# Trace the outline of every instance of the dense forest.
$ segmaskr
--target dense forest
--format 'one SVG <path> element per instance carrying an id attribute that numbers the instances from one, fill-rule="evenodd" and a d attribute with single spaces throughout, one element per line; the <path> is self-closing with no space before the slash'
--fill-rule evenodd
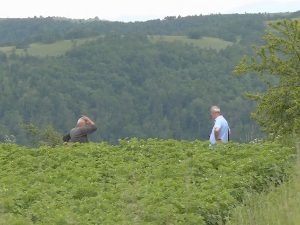
<path id="1" fill-rule="evenodd" d="M 66 54 L 54 57 L 40 57 L 27 54 L 19 55 L 13 52 L 9 54 L 0 51 L 0 140 L 4 141 L 6 135 L 15 135 L 18 144 L 29 145 L 28 135 L 21 129 L 21 125 L 32 123 L 42 129 L 51 124 L 58 132 L 65 133 L 75 126 L 80 115 L 88 115 L 98 126 L 98 131 L 91 135 L 90 140 L 97 142 L 106 141 L 112 144 L 118 143 L 118 138 L 135 137 L 143 139 L 150 138 L 186 140 L 207 140 L 213 123 L 209 110 L 212 105 L 218 105 L 229 122 L 233 132 L 232 141 L 246 142 L 261 135 L 258 128 L 250 118 L 250 113 L 255 110 L 255 103 L 243 96 L 244 91 L 261 93 L 266 91 L 266 85 L 259 80 L 257 74 L 250 74 L 240 77 L 233 77 L 232 72 L 244 55 L 252 54 L 251 44 L 261 44 L 261 37 L 267 28 L 266 22 L 272 20 L 297 17 L 299 13 L 268 15 L 270 14 L 220 15 L 177 17 L 167 17 L 163 20 L 155 20 L 144 22 L 129 23 L 102 21 L 96 19 L 90 22 L 85 21 L 60 20 L 52 18 L 6 19 L 0 21 L 0 38 L 2 46 L 19 45 L 24 49 L 32 42 L 50 43 L 65 39 L 72 39 L 95 36 L 101 36 L 97 39 L 80 46 L 75 45 Z M 215 37 L 234 42 L 231 46 L 219 51 L 213 48 L 202 48 L 178 41 L 171 42 L 159 41 L 154 43 L 149 40 L 149 35 L 189 35 L 197 31 L 200 37 Z"/>
<path id="2" fill-rule="evenodd" d="M 289 19 L 299 17 L 300 11 L 288 14 L 279 13 L 275 14 L 229 14 L 225 15 L 219 14 L 214 14 L 206 16 L 200 15 L 188 16 L 184 17 L 178 16 L 168 16 L 163 19 L 151 20 L 144 22 L 132 22 L 126 23 L 122 22 L 104 21 L 97 18 L 90 20 L 72 20 L 48 17 L 46 18 L 38 17 L 23 19 L 6 19 L 0 20 L 0 45 L 4 46 L 13 45 L 19 45 L 23 47 L 31 43 L 37 42 L 46 43 L 52 43 L 59 40 L 90 37 L 100 35 L 104 35 L 110 32 L 125 33 L 141 33 L 149 35 L 185 35 L 194 30 L 200 31 L 202 36 L 216 37 L 231 41 L 236 39 L 236 35 L 253 39 L 254 42 L 260 37 L 265 28 L 264 22 L 279 19 Z"/>

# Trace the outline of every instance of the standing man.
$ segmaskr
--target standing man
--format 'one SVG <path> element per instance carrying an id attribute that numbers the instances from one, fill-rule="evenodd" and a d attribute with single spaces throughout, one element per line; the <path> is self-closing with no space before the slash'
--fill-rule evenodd
<path id="1" fill-rule="evenodd" d="M 212 106 L 211 109 L 211 115 L 212 117 L 215 121 L 210 137 L 210 141 L 213 145 L 216 142 L 226 142 L 226 144 L 229 140 L 229 136 L 231 133 L 228 123 L 225 118 L 221 115 L 220 109 L 216 106 Z"/>
<path id="2" fill-rule="evenodd" d="M 88 143 L 88 139 L 87 135 L 88 135 L 92 133 L 97 130 L 97 128 L 94 122 L 84 115 L 78 120 L 77 125 L 75 128 L 71 129 L 71 131 L 64 136 L 63 137 L 63 142 L 71 142 Z M 86 126 L 89 122 L 90 126 Z"/>

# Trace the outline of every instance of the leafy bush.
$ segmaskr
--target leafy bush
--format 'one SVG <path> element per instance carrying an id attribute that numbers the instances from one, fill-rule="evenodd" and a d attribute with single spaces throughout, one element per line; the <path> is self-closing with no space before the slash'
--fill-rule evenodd
<path id="1" fill-rule="evenodd" d="M 243 199 L 245 191 L 252 189 L 259 191 L 265 189 L 270 182 L 280 183 L 283 178 L 289 175 L 295 155 L 293 148 L 282 147 L 278 144 L 242 144 L 232 143 L 215 145 L 212 152 L 207 142 L 196 141 L 192 142 L 169 140 L 164 141 L 152 139 L 145 140 L 130 139 L 132 140 L 120 140 L 120 146 L 112 146 L 105 143 L 95 144 L 91 143 L 74 146 L 58 146 L 54 148 L 43 146 L 37 149 L 29 149 L 12 144 L 0 144 L 0 203 L 1 213 L 0 220 L 1 224 L 198 224 L 220 224 L 229 216 L 233 208 Z"/>
<path id="2" fill-rule="evenodd" d="M 54 130 L 52 126 L 50 125 L 49 125 L 45 128 L 44 132 L 38 127 L 33 125 L 31 122 L 29 125 L 23 124 L 21 126 L 24 130 L 32 135 L 34 135 L 34 137 L 31 137 L 31 141 L 33 145 L 40 147 L 41 146 L 47 146 L 54 147 L 62 144 L 62 134 L 59 132 Z"/>

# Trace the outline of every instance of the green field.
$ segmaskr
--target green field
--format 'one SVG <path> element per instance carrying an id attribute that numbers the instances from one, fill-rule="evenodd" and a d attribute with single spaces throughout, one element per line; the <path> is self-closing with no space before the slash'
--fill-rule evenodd
<path id="1" fill-rule="evenodd" d="M 258 191 L 267 188 L 270 181 L 278 182 L 289 176 L 294 159 L 293 148 L 281 147 L 276 144 L 216 144 L 212 152 L 207 142 L 191 142 L 184 141 L 148 139 L 147 141 L 134 139 L 120 141 L 120 145 L 114 146 L 103 143 L 92 143 L 74 146 L 59 146 L 55 148 L 43 147 L 32 149 L 10 144 L 0 144 L 0 224 L 79 224 L 83 225 L 88 224 L 188 224 L 193 225 L 216 224 L 222 224 L 241 201 L 248 190 Z"/>
<path id="2" fill-rule="evenodd" d="M 225 41 L 221 39 L 217 38 L 208 37 L 204 37 L 201 39 L 190 39 L 186 36 L 161 36 L 163 37 L 157 36 L 149 36 L 149 40 L 152 42 L 156 42 L 160 40 L 170 42 L 177 41 L 181 41 L 185 43 L 192 44 L 201 48 L 212 48 L 218 50 L 220 50 L 225 48 L 228 46 L 233 44 L 233 42 Z"/>
<path id="3" fill-rule="evenodd" d="M 234 44 L 231 42 L 222 40 L 222 39 L 208 37 L 204 37 L 198 40 L 190 39 L 186 36 L 148 36 L 149 40 L 154 43 L 160 40 L 170 42 L 177 41 L 181 41 L 184 43 L 193 44 L 202 48 L 212 48 L 218 50 L 226 48 L 228 46 Z M 27 50 L 28 54 L 33 55 L 45 57 L 46 56 L 56 56 L 60 55 L 65 54 L 65 52 L 71 49 L 74 44 L 71 40 L 60 41 L 52 44 L 46 44 L 36 43 L 30 44 Z M 77 46 L 85 43 L 85 42 L 94 40 L 100 37 L 91 37 L 93 38 L 75 39 Z M 10 46 L 6 47 L 0 47 L 0 51 L 10 54 L 13 52 L 14 46 Z M 25 50 L 21 49 L 15 49 L 15 54 L 25 54 Z"/>
<path id="4" fill-rule="evenodd" d="M 56 56 L 60 55 L 65 54 L 65 52 L 71 49 L 74 44 L 71 40 L 66 40 L 62 41 L 56 42 L 52 44 L 44 44 L 36 43 L 30 44 L 28 49 L 27 50 L 28 54 L 32 55 L 41 56 Z M 76 45 L 80 45 L 86 43 L 84 42 L 89 41 L 97 39 L 99 37 L 92 37 L 94 38 L 77 39 L 76 41 Z M 0 51 L 2 51 L 8 54 L 12 53 L 14 46 L 9 46 L 7 47 L 0 47 Z M 17 54 L 25 54 L 25 51 L 22 49 L 16 49 L 15 52 Z"/>

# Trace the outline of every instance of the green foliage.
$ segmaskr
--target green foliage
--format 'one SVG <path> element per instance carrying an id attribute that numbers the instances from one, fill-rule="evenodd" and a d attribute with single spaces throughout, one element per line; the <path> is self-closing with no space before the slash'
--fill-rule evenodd
<path id="1" fill-rule="evenodd" d="M 193 30 L 188 32 L 188 37 L 191 39 L 198 39 L 202 38 L 201 33 L 199 30 Z"/>
<path id="2" fill-rule="evenodd" d="M 300 104 L 300 34 L 300 20 L 286 20 L 268 24 L 276 30 L 276 34 L 267 31 L 267 36 L 261 38 L 268 44 L 259 48 L 254 46 L 256 57 L 252 56 L 249 63 L 246 56 L 243 59 L 238 65 L 233 74 L 238 75 L 250 72 L 258 72 L 262 80 L 263 78 L 268 85 L 268 91 L 264 94 L 252 94 L 246 93 L 246 96 L 258 102 L 257 108 L 257 112 L 252 114 L 252 116 L 262 128 L 262 131 L 272 135 L 273 139 L 279 135 L 299 135 L 300 129 L 300 110 L 299 112 Z M 270 81 L 265 78 L 265 74 L 278 77 L 279 81 L 276 85 L 272 85 Z"/>
<path id="3" fill-rule="evenodd" d="M 244 204 L 240 206 L 233 210 L 232 217 L 225 225 L 241 225 L 239 224 L 248 225 L 266 225 L 264 224 L 281 225 L 283 224 L 288 225 L 295 225 L 299 224 L 300 218 L 300 185 L 299 181 L 300 177 L 300 164 L 298 163 L 295 167 L 292 174 L 289 182 L 286 182 L 279 186 L 280 187 L 271 186 L 268 193 L 263 193 L 259 194 L 255 193 L 249 193 L 244 200 Z"/>
<path id="4" fill-rule="evenodd" d="M 220 224 L 225 221 L 232 211 L 242 200 L 246 191 L 251 190 L 261 191 L 267 188 L 270 183 L 280 183 L 290 172 L 295 157 L 293 148 L 283 147 L 277 144 L 240 144 L 234 143 L 214 145 L 215 151 L 211 150 L 207 142 L 190 142 L 184 141 L 147 139 L 147 141 L 133 139 L 129 140 L 120 140 L 120 146 L 112 146 L 105 143 L 95 144 L 91 143 L 79 145 L 75 147 L 61 146 L 54 148 L 44 146 L 37 149 L 29 149 L 12 144 L 0 144 L 0 190 L 1 224 L 130 224 Z"/>
<path id="5" fill-rule="evenodd" d="M 255 43 L 259 44 L 261 43 L 260 38 L 264 31 L 266 27 L 264 23 L 264 18 L 258 16 L 254 18 L 240 18 L 236 20 L 227 20 L 220 22 L 215 22 L 204 26 L 200 26 L 197 28 L 190 29 L 187 33 L 190 38 L 197 38 L 201 36 L 219 38 L 223 40 L 232 42 L 236 43 L 238 35 L 240 38 L 240 44 L 246 45 L 250 45 Z"/>
<path id="6" fill-rule="evenodd" d="M 58 145 L 61 145 L 62 141 L 62 134 L 54 130 L 52 126 L 50 125 L 47 126 L 43 131 L 31 123 L 27 125 L 26 124 L 22 124 L 21 127 L 27 132 L 34 136 L 35 137 L 31 137 L 32 144 L 37 146 L 39 147 L 43 146 L 47 146 L 54 147 Z"/>

